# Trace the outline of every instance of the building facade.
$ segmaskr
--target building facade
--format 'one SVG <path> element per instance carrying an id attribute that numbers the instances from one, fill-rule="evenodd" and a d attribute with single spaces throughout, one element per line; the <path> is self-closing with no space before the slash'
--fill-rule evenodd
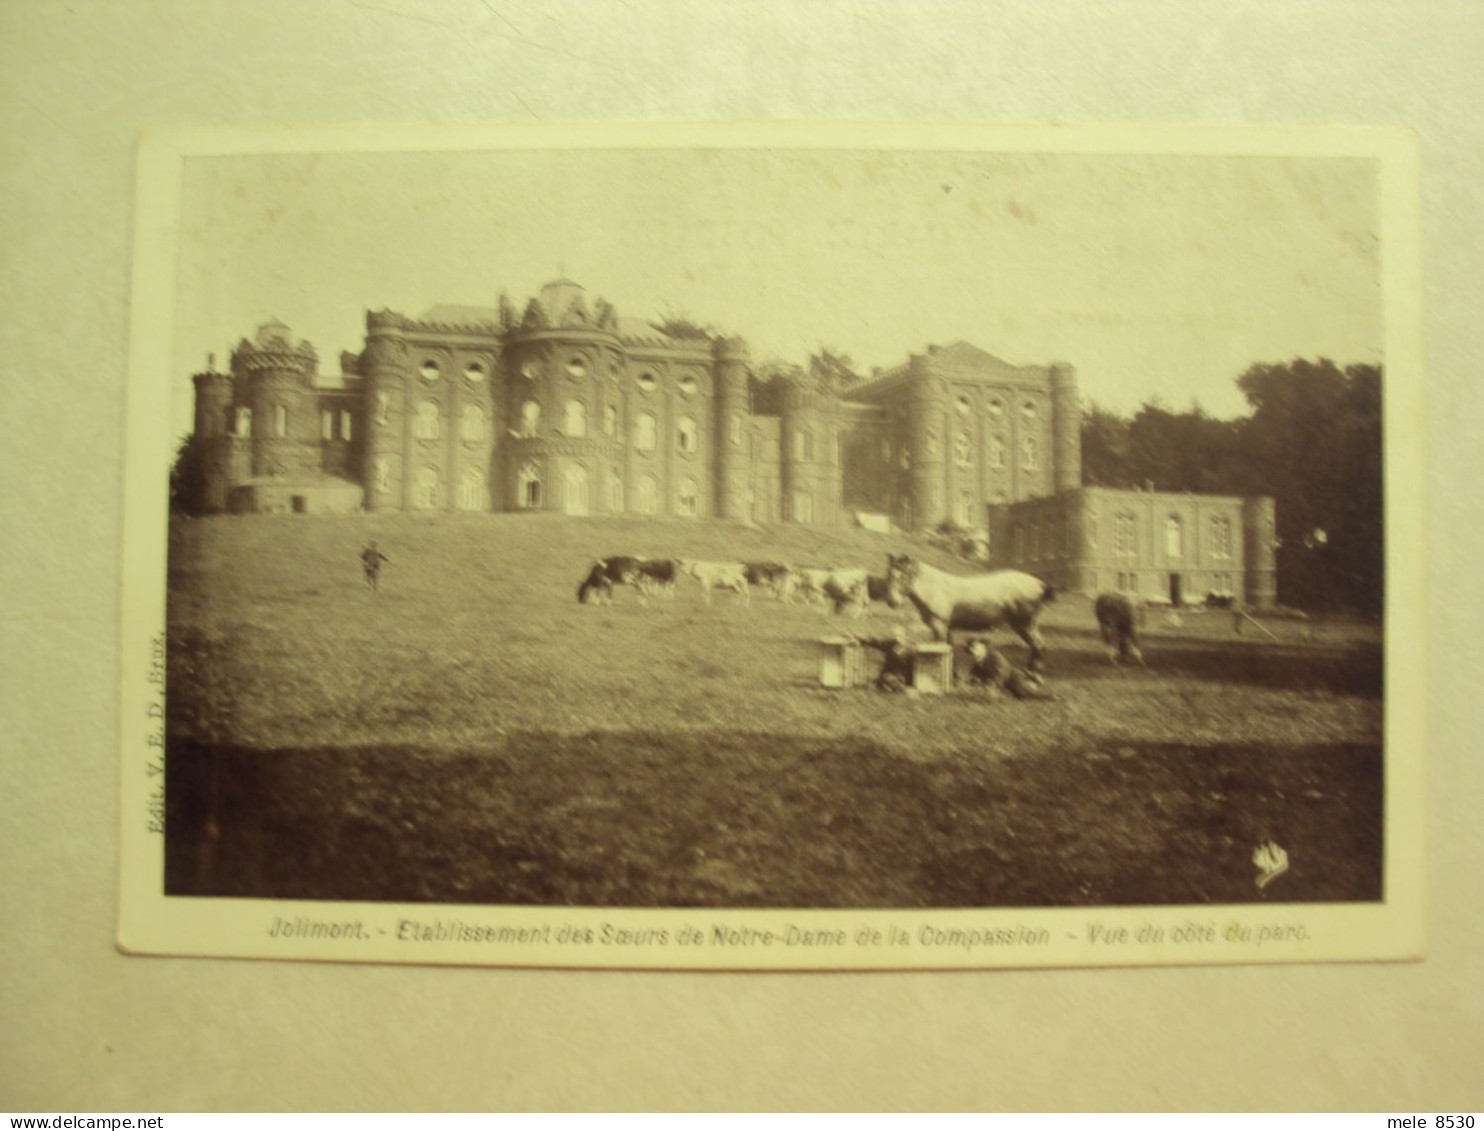
<path id="1" fill-rule="evenodd" d="M 964 341 L 927 350 L 846 389 L 798 370 L 766 376 L 755 371 L 742 338 L 666 334 L 648 322 L 620 317 L 612 305 L 565 278 L 546 285 L 520 312 L 504 298 L 498 307 L 436 306 L 416 319 L 388 310 L 367 313 L 363 347 L 340 355 L 339 373 L 321 375 L 317 351 L 274 320 L 233 349 L 229 370 L 195 374 L 194 486 L 200 510 L 215 512 L 553 511 L 574 515 L 627 515 L 835 525 L 857 512 L 882 514 L 904 529 L 987 526 L 995 559 L 1017 546 L 1015 530 L 1055 529 L 1047 545 L 1067 548 L 1060 557 L 1033 553 L 1013 560 L 1077 588 L 1110 587 L 1134 574 L 1142 592 L 1164 564 L 1152 525 L 1135 540 L 1149 554 L 1131 562 L 1097 541 L 1119 510 L 1112 493 L 1081 489 L 1080 406 L 1075 371 L 1068 365 L 1013 366 Z M 1243 562 L 1247 524 L 1241 500 L 1204 500 L 1201 507 L 1237 507 L 1236 561 Z M 1226 584 L 1214 563 L 1179 585 Z M 1157 523 L 1146 507 L 1127 504 L 1142 522 Z M 1181 510 L 1195 530 L 1207 513 Z"/>
<path id="2" fill-rule="evenodd" d="M 1150 603 L 1179 605 L 1203 601 L 1209 594 L 1264 609 L 1276 601 L 1275 510 L 1271 497 L 1248 498 L 1100 488 L 1079 488 L 1044 498 L 990 507 L 989 518 L 990 558 L 995 564 L 1035 573 L 1062 589 L 1087 593 L 1121 591 Z"/>

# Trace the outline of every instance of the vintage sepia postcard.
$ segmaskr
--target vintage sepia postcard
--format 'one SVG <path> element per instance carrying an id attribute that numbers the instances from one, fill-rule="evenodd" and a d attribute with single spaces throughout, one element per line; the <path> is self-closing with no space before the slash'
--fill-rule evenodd
<path id="1" fill-rule="evenodd" d="M 1416 141 L 1404 131 L 1366 128 L 540 123 L 162 133 L 141 144 L 126 479 L 120 945 L 134 953 L 555 967 L 859 970 L 1409 959 L 1424 951 L 1423 433 Z"/>

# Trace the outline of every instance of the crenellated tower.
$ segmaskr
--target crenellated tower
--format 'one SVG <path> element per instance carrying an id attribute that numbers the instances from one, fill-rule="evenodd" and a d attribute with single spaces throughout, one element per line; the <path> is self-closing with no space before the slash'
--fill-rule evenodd
<path id="1" fill-rule="evenodd" d="M 196 446 L 199 474 L 194 505 L 204 512 L 217 513 L 227 510 L 230 491 L 237 477 L 236 470 L 241 462 L 235 457 L 239 439 L 234 435 L 236 424 L 234 410 L 235 388 L 232 374 L 216 370 L 213 354 L 208 360 L 208 368 L 192 377 L 195 393 L 193 442 Z M 239 443 L 245 446 L 248 442 L 244 437 Z"/>
<path id="2" fill-rule="evenodd" d="M 253 477 L 281 478 L 314 473 L 318 463 L 318 419 L 314 404 L 313 387 L 318 357 L 308 341 L 293 344 L 288 326 L 275 319 L 259 327 L 254 341 L 243 340 L 231 356 L 238 404 L 250 409 L 250 429 L 251 447 L 251 473 Z"/>
<path id="3" fill-rule="evenodd" d="M 744 425 L 750 410 L 748 391 L 748 348 L 743 338 L 717 338 L 713 343 L 713 379 L 714 391 L 715 512 L 718 517 L 735 520 L 750 518 L 748 505 L 749 469 Z"/>
<path id="4" fill-rule="evenodd" d="M 1066 363 L 1054 363 L 1049 370 L 1052 405 L 1052 435 L 1055 492 L 1074 491 L 1081 486 L 1081 407 L 1075 369 Z"/>
<path id="5" fill-rule="evenodd" d="M 946 413 L 946 394 L 941 382 L 930 375 L 930 361 L 926 355 L 912 354 L 908 360 L 907 426 L 911 463 L 909 474 L 909 493 L 913 526 L 919 529 L 934 526 L 947 517 L 946 505 L 942 495 L 946 471 L 943 423 Z"/>
<path id="6" fill-rule="evenodd" d="M 395 510 L 403 507 L 404 452 L 407 426 L 406 411 L 407 351 L 404 316 L 388 310 L 366 313 L 367 342 L 359 364 L 363 379 L 362 427 L 364 462 L 365 507 L 367 511 Z"/>

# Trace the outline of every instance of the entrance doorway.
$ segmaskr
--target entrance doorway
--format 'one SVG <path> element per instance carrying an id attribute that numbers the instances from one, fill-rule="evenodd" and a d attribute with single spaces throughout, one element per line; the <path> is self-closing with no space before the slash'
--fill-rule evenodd
<path id="1" fill-rule="evenodd" d="M 1176 573 L 1170 573 L 1169 592 L 1171 607 L 1181 607 L 1182 603 L 1182 578 L 1180 574 Z"/>
<path id="2" fill-rule="evenodd" d="M 589 494 L 590 482 L 588 472 L 580 466 L 569 466 L 564 472 L 564 509 L 568 515 L 586 515 L 589 511 Z"/>

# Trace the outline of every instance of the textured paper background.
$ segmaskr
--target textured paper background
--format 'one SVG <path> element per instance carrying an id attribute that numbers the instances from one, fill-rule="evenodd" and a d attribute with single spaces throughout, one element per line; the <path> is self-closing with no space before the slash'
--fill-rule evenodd
<path id="1" fill-rule="evenodd" d="M 0 544 L 0 743 L 7 779 L 0 796 L 6 884 L 0 1103 L 17 1109 L 479 1107 L 1302 1107 L 1452 1110 L 1481 1106 L 1476 1052 L 1481 1017 L 1481 772 L 1471 708 L 1481 657 L 1472 567 L 1482 547 L 1474 498 L 1481 425 L 1481 124 L 1476 60 L 1484 55 L 1484 15 L 1474 4 L 823 4 L 798 14 L 781 5 L 504 4 L 497 0 L 381 0 L 363 4 L 14 3 L 0 11 L 0 151 L 5 436 Z M 1408 123 L 1423 135 L 1432 576 L 1429 959 L 1416 965 L 904 975 L 614 975 L 123 958 L 113 948 L 117 814 L 118 527 L 134 137 L 144 127 L 301 121 L 758 116 Z"/>

